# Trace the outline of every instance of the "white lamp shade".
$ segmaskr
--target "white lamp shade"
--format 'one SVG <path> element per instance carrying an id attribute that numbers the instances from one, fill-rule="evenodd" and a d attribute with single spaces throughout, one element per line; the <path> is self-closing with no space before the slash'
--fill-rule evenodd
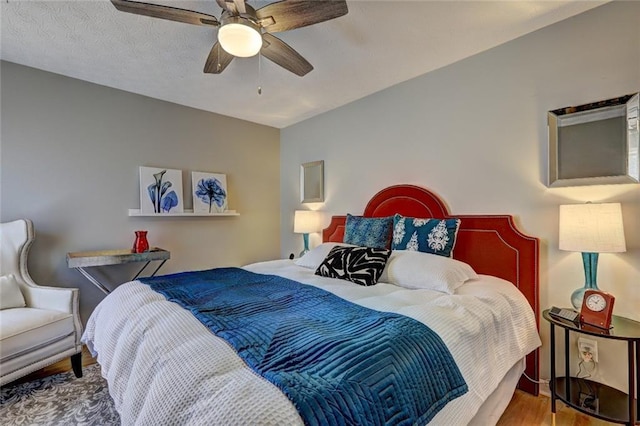
<path id="1" fill-rule="evenodd" d="M 250 57 L 256 55 L 260 50 L 262 46 L 262 36 L 256 29 L 243 23 L 232 23 L 224 24 L 218 31 L 218 40 L 223 49 L 230 54 L 237 57 Z"/>
<path id="2" fill-rule="evenodd" d="M 301 233 L 305 234 L 317 232 L 320 230 L 320 215 L 317 211 L 303 210 L 296 210 L 294 217 L 294 233 Z"/>
<path id="3" fill-rule="evenodd" d="M 590 253 L 625 252 L 626 248 L 623 226 L 621 207 L 620 203 L 603 203 L 597 204 L 587 203 L 585 204 L 561 205 L 559 216 L 559 249 L 563 250 Z"/>

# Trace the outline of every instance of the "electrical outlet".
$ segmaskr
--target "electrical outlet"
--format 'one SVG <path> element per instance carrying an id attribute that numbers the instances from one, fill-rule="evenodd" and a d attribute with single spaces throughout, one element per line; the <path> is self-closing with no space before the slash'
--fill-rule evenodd
<path id="1" fill-rule="evenodd" d="M 597 341 L 580 337 L 578 339 L 578 345 L 579 355 L 580 359 L 586 362 L 592 361 L 596 363 L 598 362 L 598 354 Z"/>

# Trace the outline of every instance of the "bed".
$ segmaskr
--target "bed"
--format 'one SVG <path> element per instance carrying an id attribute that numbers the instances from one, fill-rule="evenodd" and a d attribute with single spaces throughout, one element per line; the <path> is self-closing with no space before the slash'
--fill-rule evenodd
<path id="1" fill-rule="evenodd" d="M 450 293 L 425 289 L 409 289 L 391 283 L 390 262 L 375 286 L 364 286 L 315 274 L 316 265 L 332 245 L 343 241 L 347 216 L 334 216 L 323 234 L 323 243 L 302 259 L 267 261 L 225 271 L 240 276 L 258 274 L 298 285 L 300 289 L 318 291 L 351 307 L 426 325 L 446 347 L 464 384 L 463 390 L 439 406 L 422 421 L 408 421 L 399 417 L 386 417 L 386 424 L 495 424 L 506 407 L 516 386 L 537 396 L 538 384 L 525 378 L 538 379 L 538 240 L 520 233 L 509 215 L 456 215 L 460 222 L 452 258 L 473 268 L 477 276 L 463 283 Z M 100 303 L 89 319 L 83 339 L 100 364 L 123 424 L 294 424 L 363 423 L 350 418 L 346 420 L 329 417 L 306 417 L 304 405 L 291 398 L 291 389 L 261 374 L 251 361 L 237 354 L 255 350 L 251 341 L 223 340 L 197 318 L 194 310 L 185 309 L 166 295 L 150 288 L 166 281 L 162 278 L 156 283 L 129 282 L 122 285 Z M 452 218 L 444 202 L 431 191 L 412 185 L 396 185 L 380 191 L 368 203 L 361 217 L 382 218 L 399 214 L 407 217 L 445 219 Z M 344 402 L 350 407 L 374 400 L 365 385 L 354 383 L 362 397 Z M 273 356 L 288 364 L 299 352 L 278 353 L 279 348 L 270 346 Z M 395 376 L 381 370 L 369 372 L 364 376 Z M 346 411 L 343 407 L 328 407 L 327 411 Z M 178 275 L 188 284 L 193 275 Z M 292 335 L 304 334 L 297 330 Z"/>

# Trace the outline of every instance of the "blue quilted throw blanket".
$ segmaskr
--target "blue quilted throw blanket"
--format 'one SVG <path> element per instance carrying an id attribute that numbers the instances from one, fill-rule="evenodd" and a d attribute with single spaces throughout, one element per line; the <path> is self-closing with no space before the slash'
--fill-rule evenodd
<path id="1" fill-rule="evenodd" d="M 420 322 L 398 314 L 375 311 L 352 303 L 321 289 L 277 276 L 258 274 L 237 268 L 220 268 L 205 271 L 191 272 L 141 279 L 153 289 L 191 312 L 216 335 L 226 340 L 251 369 L 275 385 L 291 400 L 307 425 L 425 425 L 448 402 L 466 393 L 468 388 L 450 353 L 438 335 Z"/>

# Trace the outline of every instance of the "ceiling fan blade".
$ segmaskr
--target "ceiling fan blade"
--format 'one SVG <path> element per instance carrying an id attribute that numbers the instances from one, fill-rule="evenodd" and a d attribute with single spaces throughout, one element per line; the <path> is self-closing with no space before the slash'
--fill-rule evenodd
<path id="1" fill-rule="evenodd" d="M 268 33 L 263 33 L 263 46 L 260 53 L 268 59 L 299 76 L 304 76 L 313 69 L 313 66 L 297 52 L 282 40 Z"/>
<path id="2" fill-rule="evenodd" d="M 245 0 L 233 0 L 233 2 L 235 5 L 236 9 L 239 13 L 244 14 L 246 13 L 246 9 Z"/>
<path id="3" fill-rule="evenodd" d="M 233 60 L 234 56 L 228 53 L 220 46 L 219 42 L 216 42 L 213 46 L 207 58 L 204 69 L 204 73 L 220 74 L 230 63 Z"/>
<path id="4" fill-rule="evenodd" d="M 333 19 L 344 15 L 348 13 L 348 8 L 345 0 L 308 1 L 302 1 L 292 0 L 273 3 L 256 10 L 256 15 L 259 20 L 263 22 L 264 29 L 268 32 L 279 32 L 311 25 Z M 269 23 L 272 19 L 276 23 Z"/>
<path id="5" fill-rule="evenodd" d="M 244 0 L 216 0 L 217 4 L 224 10 L 228 11 L 234 15 L 241 14 L 245 14 L 247 10 L 246 5 Z"/>
<path id="6" fill-rule="evenodd" d="M 197 25 L 219 26 L 219 22 L 215 16 L 210 15 L 194 11 L 140 2 L 128 0 L 110 0 L 117 10 L 124 12 L 180 22 Z"/>

